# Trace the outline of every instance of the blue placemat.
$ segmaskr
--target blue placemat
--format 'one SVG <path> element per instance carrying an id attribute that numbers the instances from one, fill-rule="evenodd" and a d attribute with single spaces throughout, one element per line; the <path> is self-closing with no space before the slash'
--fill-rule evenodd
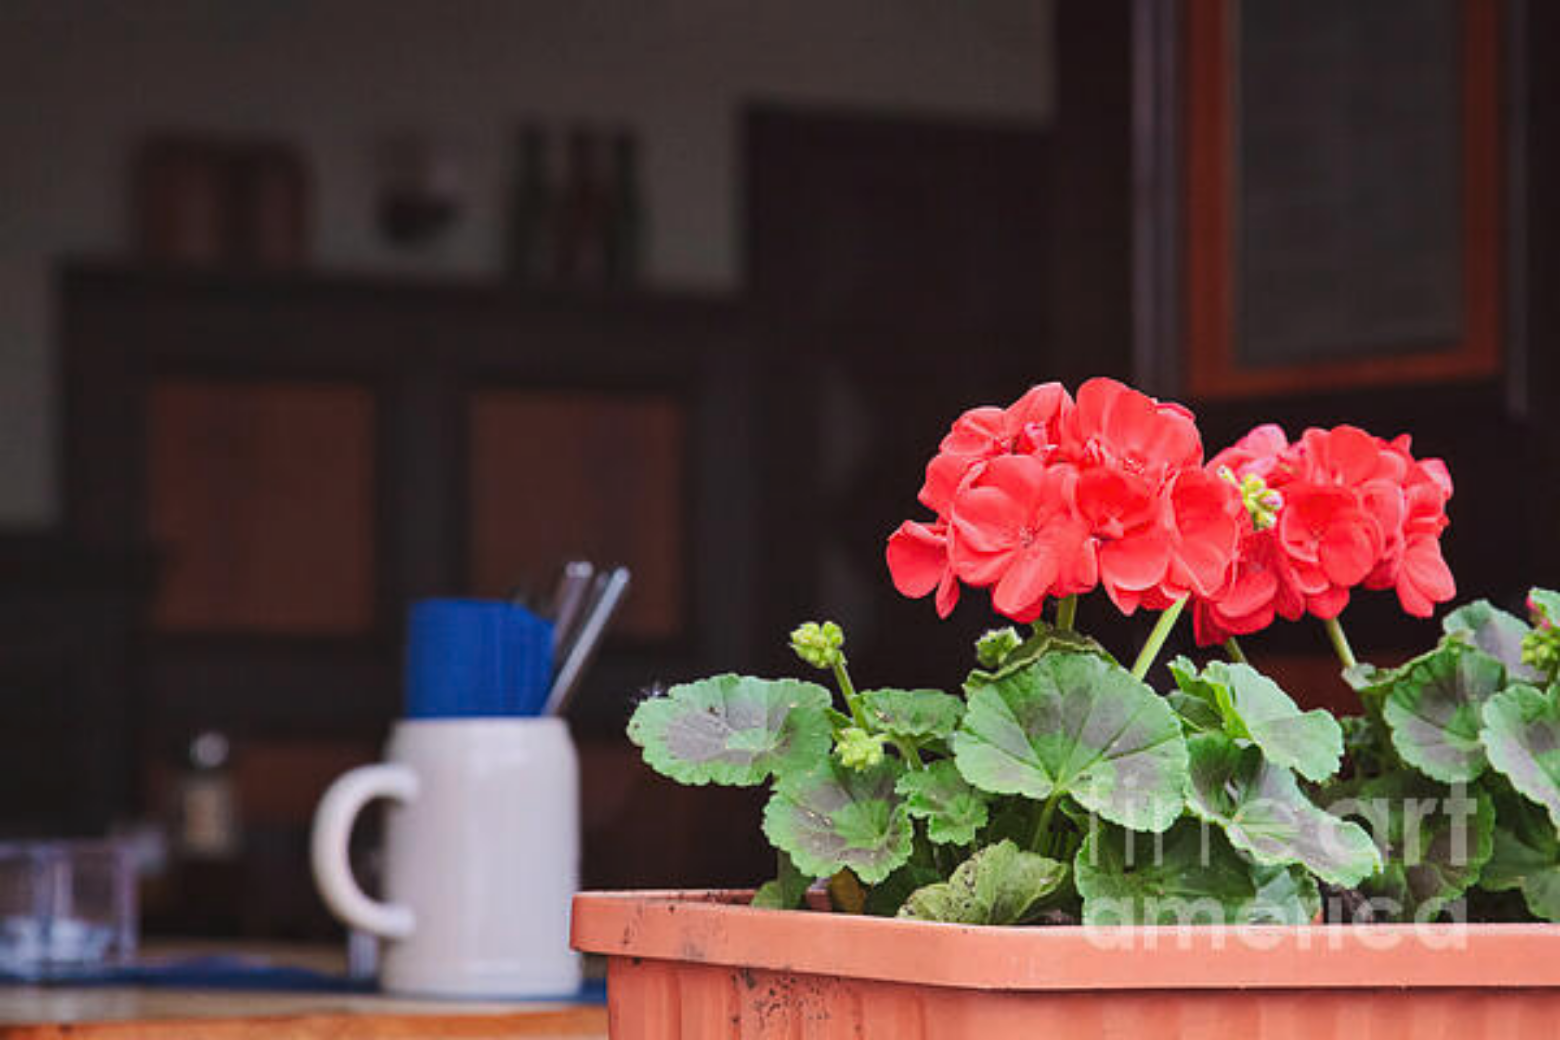
<path id="1" fill-rule="evenodd" d="M 87 969 L 53 970 L 46 974 L 0 969 L 0 984 L 71 987 L 96 986 L 129 986 L 159 988 L 370 994 L 380 992 L 376 982 L 238 955 L 204 955 L 194 957 L 153 961 Z M 598 1004 L 605 1003 L 605 981 L 588 979 L 577 992 L 527 998 L 485 997 L 481 1000 L 528 1002 L 551 1001 Z"/>

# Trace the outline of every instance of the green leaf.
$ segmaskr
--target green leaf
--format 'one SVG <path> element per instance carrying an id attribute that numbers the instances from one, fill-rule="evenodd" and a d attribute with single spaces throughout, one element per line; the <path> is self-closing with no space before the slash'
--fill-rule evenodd
<path id="1" fill-rule="evenodd" d="M 902 766 L 890 758 L 865 771 L 853 771 L 826 759 L 809 772 L 782 774 L 764 811 L 763 830 L 771 844 L 789 854 L 799 870 L 814 877 L 830 876 L 847 867 L 868 885 L 882 880 L 910 858 L 914 831 L 905 807 L 894 791 Z"/>
<path id="2" fill-rule="evenodd" d="M 1031 920 L 1043 908 L 1046 898 L 1059 889 L 1067 876 L 1067 865 L 1021 849 L 1010 840 L 980 849 L 956 869 L 949 881 L 923 887 L 911 895 L 899 912 L 900 917 L 962 924 L 1001 925 L 1021 924 Z"/>
<path id="3" fill-rule="evenodd" d="M 1511 681 L 1536 682 L 1542 679 L 1538 672 L 1522 661 L 1522 645 L 1531 628 L 1525 621 L 1481 599 L 1454 610 L 1443 619 L 1442 628 L 1448 638 L 1480 650 L 1502 663 Z"/>
<path id="4" fill-rule="evenodd" d="M 1167 665 L 1179 688 L 1166 694 L 1166 700 L 1181 719 L 1184 730 L 1188 733 L 1223 731 L 1224 723 L 1212 685 L 1203 681 L 1194 663 L 1184 656 L 1178 656 Z"/>
<path id="5" fill-rule="evenodd" d="M 1249 863 L 1235 851 L 1221 833 L 1185 817 L 1163 835 L 1149 836 L 1106 825 L 1094 829 L 1080 846 L 1074 861 L 1074 881 L 1083 901 L 1083 922 L 1087 925 L 1148 924 L 1230 924 L 1248 920 L 1259 891 Z"/>
<path id="6" fill-rule="evenodd" d="M 627 729 L 631 741 L 642 749 L 644 760 L 658 772 L 684 784 L 699 785 L 711 782 L 736 786 L 758 785 L 771 776 L 806 768 L 829 755 L 832 733 L 825 713 L 831 696 L 822 686 L 793 680 L 766 680 L 728 674 L 672 687 L 666 694 L 646 700 L 637 707 Z"/>
<path id="7" fill-rule="evenodd" d="M 1480 739 L 1480 711 L 1485 702 L 1505 684 L 1505 670 L 1496 659 L 1461 642 L 1452 641 L 1396 670 L 1382 706 L 1383 717 L 1389 727 L 1393 744 L 1403 760 L 1433 779 L 1448 783 L 1470 782 L 1486 769 L 1485 751 Z"/>
<path id="8" fill-rule="evenodd" d="M 1368 716 L 1351 715 L 1338 718 L 1343 735 L 1345 755 L 1351 764 L 1351 775 L 1356 778 L 1379 775 L 1388 768 L 1390 756 L 1383 753 L 1389 740 L 1380 724 L 1375 719 Z"/>
<path id="9" fill-rule="evenodd" d="M 924 769 L 907 771 L 899 779 L 896 790 L 905 800 L 905 806 L 911 816 L 926 820 L 926 837 L 935 844 L 969 845 L 974 840 L 976 833 L 988 820 L 987 795 L 968 784 L 951 760 L 938 760 Z"/>
<path id="10" fill-rule="evenodd" d="M 942 873 L 929 864 L 911 860 L 897 869 L 884 880 L 872 886 L 867 895 L 864 910 L 866 914 L 883 917 L 895 916 L 914 892 L 925 886 L 939 882 L 943 879 Z"/>
<path id="11" fill-rule="evenodd" d="M 1292 773 L 1267 761 L 1256 746 L 1241 747 L 1225 735 L 1209 734 L 1189 740 L 1190 768 L 1187 803 L 1194 815 L 1221 826 L 1233 846 L 1249 854 L 1260 865 L 1275 866 L 1300 863 L 1323 881 L 1350 888 L 1379 869 L 1381 860 L 1368 834 L 1358 826 L 1338 818 L 1315 806 L 1303 793 Z"/>
<path id="12" fill-rule="evenodd" d="M 1337 772 L 1344 748 L 1341 729 L 1330 713 L 1319 709 L 1303 713 L 1288 695 L 1274 682 L 1246 664 L 1211 661 L 1198 676 L 1185 658 L 1179 658 L 1169 666 L 1181 691 L 1214 708 L 1223 721 L 1223 730 L 1233 738 L 1252 740 L 1274 764 L 1293 769 L 1309 780 L 1321 781 Z"/>
<path id="13" fill-rule="evenodd" d="M 1560 685 L 1553 686 L 1546 692 L 1518 683 L 1491 697 L 1484 706 L 1481 737 L 1491 765 L 1508 779 L 1517 792 L 1544 807 L 1556 827 L 1560 827 Z"/>
<path id="14" fill-rule="evenodd" d="M 1034 662 L 1051 654 L 1089 654 L 1114 664 L 1116 660 L 1099 642 L 1075 630 L 1057 628 L 1044 621 L 1035 621 L 1033 634 L 1017 647 L 1003 657 L 1001 666 L 993 670 L 977 669 L 968 674 L 965 685 L 966 694 L 972 693 L 977 686 L 989 685 L 1022 670 Z"/>
<path id="15" fill-rule="evenodd" d="M 962 725 L 952 739 L 958 771 L 974 786 L 993 794 L 1021 794 L 1039 801 L 1063 793 L 1108 820 L 1137 829 L 1163 831 L 1182 813 L 1187 754 L 1178 719 L 1162 698 L 1119 666 L 1088 653 L 1051 653 L 996 682 L 974 688 Z"/>
<path id="16" fill-rule="evenodd" d="M 1300 925 L 1312 923 L 1321 911 L 1321 896 L 1316 879 L 1302 866 L 1291 865 L 1286 867 L 1271 867 L 1253 866 L 1251 870 L 1256 892 L 1243 918 L 1247 923 Z"/>
<path id="17" fill-rule="evenodd" d="M 1492 892 L 1520 891 L 1527 909 L 1538 918 L 1560 922 L 1560 836 L 1541 809 L 1502 786 L 1494 795 L 1498 823 L 1494 831 L 1492 855 L 1480 878 L 1480 887 Z"/>
<path id="18" fill-rule="evenodd" d="M 1530 590 L 1527 603 L 1535 618 L 1535 624 L 1550 626 L 1560 626 L 1560 593 L 1550 590 L 1535 587 Z"/>
<path id="19" fill-rule="evenodd" d="M 1377 917 L 1415 922 L 1433 921 L 1448 904 L 1462 896 L 1476 882 L 1491 855 L 1495 813 L 1491 798 L 1481 791 L 1443 785 L 1411 771 L 1402 769 L 1362 784 L 1352 799 L 1332 805 L 1331 810 L 1364 819 L 1383 858 L 1383 869 L 1360 884 L 1360 892 L 1377 900 L 1389 900 L 1399 908 L 1393 914 L 1386 903 L 1378 902 L 1374 907 Z"/>
<path id="20" fill-rule="evenodd" d="M 782 851 L 777 854 L 778 866 L 777 877 L 764 883 L 754 894 L 751 905 L 758 908 L 777 909 L 797 909 L 804 904 L 806 893 L 813 880 L 798 870 L 790 857 Z"/>
<path id="21" fill-rule="evenodd" d="M 861 693 L 861 703 L 868 721 L 877 729 L 898 738 L 923 739 L 946 738 L 953 732 L 963 714 L 964 704 L 962 700 L 941 691 L 925 689 L 912 690 L 882 689 Z"/>

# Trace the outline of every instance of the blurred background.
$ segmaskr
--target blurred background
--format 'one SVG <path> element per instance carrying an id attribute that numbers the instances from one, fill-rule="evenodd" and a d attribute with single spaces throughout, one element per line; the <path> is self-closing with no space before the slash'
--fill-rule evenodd
<path id="1" fill-rule="evenodd" d="M 757 829 L 758 795 L 674 787 L 642 768 L 621 730 L 641 691 L 717 670 L 796 674 L 784 636 L 797 621 L 826 615 L 845 625 L 854 673 L 869 684 L 955 684 L 991 614 L 970 596 L 948 623 L 894 594 L 881 559 L 885 536 L 916 507 L 922 466 L 963 408 L 1015 400 L 1032 383 L 1108 374 L 1195 407 L 1211 454 L 1254 424 L 1357 424 L 1446 459 L 1458 484 L 1445 546 L 1462 595 L 1517 605 L 1529 585 L 1560 583 L 1560 366 L 1558 5 L 1529 0 L 894 0 L 879 2 L 284 0 L 263 3 L 0 0 L 0 834 L 15 836 L 125 834 L 145 851 L 145 918 L 154 931 L 304 938 L 333 934 L 306 872 L 308 824 L 322 789 L 344 769 L 375 759 L 399 707 L 403 622 L 410 601 L 433 595 L 546 596 L 567 558 L 632 566 L 634 591 L 571 716 L 583 764 L 585 884 L 596 887 L 755 884 L 773 867 Z M 1248 647 L 1305 703 L 1348 704 L 1320 628 L 1291 625 Z M 1431 632 L 1378 593 L 1349 607 L 1356 647 L 1382 663 L 1412 652 Z M 1126 647 L 1136 627 L 1087 602 L 1083 620 Z"/>

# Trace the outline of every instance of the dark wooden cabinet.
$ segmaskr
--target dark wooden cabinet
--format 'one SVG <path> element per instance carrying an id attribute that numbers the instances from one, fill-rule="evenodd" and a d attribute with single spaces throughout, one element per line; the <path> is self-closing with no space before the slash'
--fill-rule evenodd
<path id="1" fill-rule="evenodd" d="M 138 634 L 151 575 L 149 561 L 137 553 L 86 550 L 54 536 L 0 536 L 0 736 L 0 834 L 13 837 L 88 836 L 103 833 L 121 814 L 134 793 L 136 778 L 133 751 L 139 726 Z"/>
<path id="2" fill-rule="evenodd" d="M 232 737 L 241 803 L 249 805 L 255 848 L 296 893 L 293 918 L 313 915 L 302 842 L 314 800 L 335 772 L 372 757 L 399 708 L 401 636 L 406 605 L 422 596 L 509 595 L 517 584 L 545 597 L 563 559 L 578 555 L 633 566 L 638 579 L 626 611 L 580 695 L 572 722 L 592 769 L 586 780 L 586 876 L 627 882 L 671 875 L 702 855 L 684 844 L 630 852 L 624 819 L 666 817 L 698 832 L 701 813 L 649 783 L 622 731 L 633 702 L 643 688 L 733 666 L 747 655 L 754 591 L 754 332 L 740 305 L 697 295 L 529 295 L 498 285 L 314 276 L 192 274 L 76 264 L 63 277 L 67 541 L 96 554 L 138 554 L 149 562 L 144 609 L 136 613 L 141 693 L 136 703 L 104 702 L 136 726 L 103 729 L 124 784 L 94 800 L 93 820 L 159 810 L 178 768 L 178 751 L 196 731 L 216 727 Z M 755 841 L 711 881 L 750 881 L 759 844 Z M 41 663 L 33 686 L 52 681 Z"/>

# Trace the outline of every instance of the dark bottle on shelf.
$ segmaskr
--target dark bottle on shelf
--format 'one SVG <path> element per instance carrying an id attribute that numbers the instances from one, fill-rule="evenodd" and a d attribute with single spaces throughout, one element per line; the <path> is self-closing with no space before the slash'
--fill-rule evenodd
<path id="1" fill-rule="evenodd" d="M 611 177 L 605 261 L 607 283 L 616 287 L 630 287 L 639 283 L 642 272 L 645 218 L 639 179 L 637 141 L 632 131 L 622 130 L 613 135 L 611 143 Z"/>
<path id="2" fill-rule="evenodd" d="M 175 780 L 172 838 L 172 866 L 168 887 L 168 911 L 165 919 L 157 922 L 164 930 L 186 935 L 213 936 L 235 936 L 241 927 L 244 893 L 242 834 L 231 762 L 231 748 L 225 735 L 214 730 L 197 733 L 186 747 L 182 767 Z"/>
<path id="3" fill-rule="evenodd" d="M 508 219 L 505 266 L 510 277 L 521 284 L 536 285 L 549 281 L 555 272 L 555 214 L 551 173 L 548 160 L 548 144 L 545 132 L 539 125 L 531 124 L 522 128 L 513 180 Z"/>
<path id="4" fill-rule="evenodd" d="M 604 283 L 606 274 L 605 252 L 608 209 L 606 192 L 598 165 L 597 140 L 587 128 L 577 126 L 568 133 L 566 178 L 558 212 L 558 225 L 555 249 L 556 273 L 559 281 L 569 286 L 598 286 Z"/>

